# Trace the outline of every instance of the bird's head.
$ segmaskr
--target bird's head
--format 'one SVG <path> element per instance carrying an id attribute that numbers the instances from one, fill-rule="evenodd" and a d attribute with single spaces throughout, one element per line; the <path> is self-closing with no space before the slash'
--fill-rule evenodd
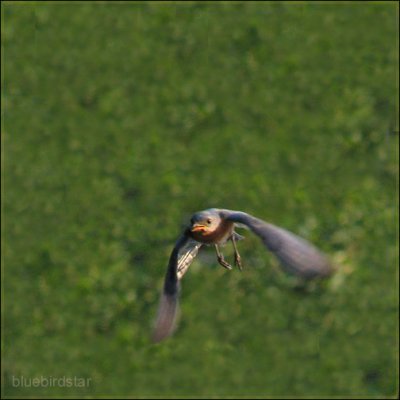
<path id="1" fill-rule="evenodd" d="M 221 222 L 221 218 L 216 210 L 212 209 L 198 212 L 193 215 L 190 221 L 190 232 L 202 235 L 206 235 L 216 230 Z"/>

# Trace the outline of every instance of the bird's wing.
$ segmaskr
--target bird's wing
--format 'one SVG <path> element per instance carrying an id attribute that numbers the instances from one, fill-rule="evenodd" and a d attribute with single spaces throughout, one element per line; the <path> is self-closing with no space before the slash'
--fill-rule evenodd
<path id="1" fill-rule="evenodd" d="M 180 281 L 197 255 L 200 248 L 202 244 L 190 238 L 184 245 L 180 247 L 178 254 L 177 271 L 178 280 Z"/>
<path id="2" fill-rule="evenodd" d="M 185 273 L 196 256 L 202 244 L 191 239 L 188 235 L 186 230 L 176 243 L 174 248 L 170 256 L 168 267 L 165 277 L 163 291 L 161 295 L 160 303 L 157 317 L 153 333 L 153 342 L 158 342 L 171 335 L 175 327 L 179 305 L 179 283 Z"/>
<path id="3" fill-rule="evenodd" d="M 264 244 L 281 262 L 283 267 L 286 271 L 294 274 L 306 279 L 310 279 L 320 277 L 325 277 L 331 274 L 333 270 L 331 265 L 323 253 L 306 240 L 284 229 L 254 217 L 246 213 L 237 211 L 223 210 L 222 213 L 225 218 L 230 221 L 248 226 L 254 233 L 260 237 Z"/>

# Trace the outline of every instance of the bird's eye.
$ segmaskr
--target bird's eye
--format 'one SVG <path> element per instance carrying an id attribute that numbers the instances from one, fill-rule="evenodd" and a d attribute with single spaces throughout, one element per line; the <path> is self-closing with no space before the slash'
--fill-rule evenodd
<path id="1" fill-rule="evenodd" d="M 210 218 L 207 219 L 207 224 L 211 224 L 211 222 L 212 222 Z"/>

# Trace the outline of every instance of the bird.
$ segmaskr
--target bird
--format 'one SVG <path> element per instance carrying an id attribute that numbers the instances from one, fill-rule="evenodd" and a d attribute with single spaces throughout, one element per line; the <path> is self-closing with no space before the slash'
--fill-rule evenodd
<path id="1" fill-rule="evenodd" d="M 158 311 L 153 330 L 152 341 L 158 343 L 172 335 L 175 329 L 179 306 L 180 282 L 202 246 L 206 245 L 215 247 L 216 254 L 218 263 L 227 270 L 234 268 L 226 261 L 219 247 L 228 242 L 232 242 L 234 253 L 234 263 L 239 270 L 243 269 L 242 260 L 237 248 L 237 242 L 244 237 L 236 232 L 235 228 L 247 228 L 260 238 L 266 248 L 276 256 L 284 270 L 305 280 L 330 277 L 334 269 L 327 257 L 313 245 L 306 240 L 283 228 L 267 222 L 242 211 L 235 211 L 226 209 L 210 208 L 193 214 L 188 225 L 184 229 L 182 233 L 176 242 L 170 256 L 162 290 Z"/>

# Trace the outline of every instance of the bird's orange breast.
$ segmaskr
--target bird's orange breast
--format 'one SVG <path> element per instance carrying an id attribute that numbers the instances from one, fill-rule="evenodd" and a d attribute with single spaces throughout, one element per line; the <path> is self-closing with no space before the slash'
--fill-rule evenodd
<path id="1" fill-rule="evenodd" d="M 217 244 L 224 243 L 232 234 L 234 229 L 234 225 L 232 222 L 222 221 L 214 231 L 206 232 L 208 231 L 200 231 L 190 232 L 193 239 L 199 242 L 207 244 Z"/>

